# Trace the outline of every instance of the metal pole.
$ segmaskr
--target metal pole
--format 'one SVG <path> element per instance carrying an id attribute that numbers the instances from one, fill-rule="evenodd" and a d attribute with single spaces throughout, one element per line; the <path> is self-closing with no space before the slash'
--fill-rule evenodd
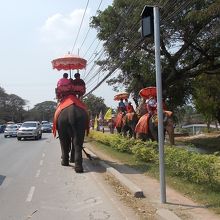
<path id="1" fill-rule="evenodd" d="M 155 51 L 155 57 L 156 73 L 156 77 L 157 97 L 157 104 L 158 124 L 158 134 L 159 154 L 159 160 L 160 180 L 160 193 L 161 203 L 166 203 L 166 191 L 165 178 L 164 157 L 164 135 L 163 116 L 162 95 L 162 86 L 161 73 L 160 52 L 160 34 L 159 13 L 159 9 L 158 7 L 154 7 L 154 31 Z"/>

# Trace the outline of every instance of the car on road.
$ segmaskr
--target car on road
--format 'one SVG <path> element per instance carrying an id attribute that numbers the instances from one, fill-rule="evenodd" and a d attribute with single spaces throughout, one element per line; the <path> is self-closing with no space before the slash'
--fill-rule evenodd
<path id="1" fill-rule="evenodd" d="M 52 127 L 50 123 L 45 123 L 41 125 L 41 127 L 42 133 L 51 133 L 52 131 Z"/>
<path id="2" fill-rule="evenodd" d="M 4 131 L 6 127 L 6 125 L 4 124 L 2 125 L 0 125 L 0 133 L 4 133 Z"/>
<path id="3" fill-rule="evenodd" d="M 41 125 L 39 121 L 27 121 L 23 123 L 20 127 L 17 132 L 17 139 L 20 140 L 23 138 L 25 139 L 28 138 L 34 138 L 36 140 L 43 138 L 42 137 Z"/>
<path id="4" fill-rule="evenodd" d="M 5 138 L 10 137 L 16 137 L 17 136 L 17 132 L 19 127 L 17 124 L 7 124 L 7 125 L 4 131 L 4 136 Z"/>

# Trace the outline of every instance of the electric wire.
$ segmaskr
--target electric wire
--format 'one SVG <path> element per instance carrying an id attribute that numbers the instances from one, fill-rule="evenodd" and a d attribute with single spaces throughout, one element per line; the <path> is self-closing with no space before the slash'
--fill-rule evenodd
<path id="1" fill-rule="evenodd" d="M 124 16 L 128 16 L 132 11 L 132 8 L 133 10 L 135 3 L 139 0 L 135 0 L 130 6 L 128 9 L 128 10 Z M 123 24 L 123 19 L 118 26 L 114 33 L 117 33 L 121 28 L 122 30 L 126 28 L 124 27 L 125 28 L 121 27 Z M 111 36 L 106 40 L 105 44 L 108 44 L 109 40 L 110 41 L 112 37 Z M 93 44 L 96 38 L 97 40 L 97 38 L 96 36 L 95 38 L 91 44 Z M 84 55 L 85 56 L 87 54 L 89 50 L 88 49 Z M 92 45 L 90 45 L 89 48 L 90 49 Z"/>
<path id="2" fill-rule="evenodd" d="M 89 2 L 89 0 L 87 0 L 86 8 L 85 8 L 84 12 L 80 25 L 76 38 L 72 48 L 71 53 L 73 53 L 76 43 L 78 39 L 79 34 L 82 26 L 82 24 L 84 20 L 85 14 L 87 10 Z"/>
<path id="3" fill-rule="evenodd" d="M 122 58 L 118 67 L 115 67 L 102 79 L 94 88 L 84 95 L 84 97 L 89 95 L 90 94 L 96 89 L 108 78 L 124 63 L 122 62 L 128 58 L 126 57 L 128 57 L 134 52 L 136 47 L 139 45 L 142 40 L 142 38 L 131 50 L 127 53 L 123 59 Z"/>
<path id="4" fill-rule="evenodd" d="M 126 14 L 126 16 L 130 16 L 128 15 L 132 12 L 132 8 L 133 9 L 135 4 L 137 1 L 137 0 L 132 3 L 134 4 L 131 4 Z M 118 30 L 122 28 L 121 25 L 122 27 L 124 20 L 125 22 L 125 19 L 121 21 L 116 30 L 114 33 L 118 33 L 116 32 L 120 31 Z M 107 39 L 105 43 L 106 45 L 112 40 L 113 36 L 114 35 L 111 36 Z M 133 29 L 133 28 L 136 24 L 136 23 L 130 28 L 130 33 Z M 86 78 L 88 75 L 88 74 L 84 77 Z M 124 29 L 125 29 L 125 25 L 123 28 Z M 139 23 L 140 18 L 138 21 Z M 125 17 L 125 14 L 124 15 Z M 90 71 L 89 72 L 90 74 Z"/>
<path id="5" fill-rule="evenodd" d="M 115 68 L 114 71 L 110 71 L 108 75 L 107 73 L 107 76 L 102 79 L 101 82 L 100 82 L 91 90 L 85 95 L 87 95 L 91 93 L 97 88 L 101 85 L 101 83 L 105 81 L 108 77 L 110 77 L 112 73 L 122 65 L 122 62 L 119 67 Z M 190 6 L 188 5 L 192 2 L 190 0 L 187 4 L 183 4 L 180 6 L 179 7 L 176 11 L 175 9 L 175 13 L 171 13 L 173 14 L 169 16 L 169 20 L 170 19 L 174 16 L 179 12 L 188 6 Z M 165 21 L 168 19 L 164 18 Z M 128 56 L 125 56 L 126 59 Z M 166 5 L 168 3 L 167 1 Z M 138 46 L 138 45 L 139 44 L 135 45 Z"/>
<path id="6" fill-rule="evenodd" d="M 86 34 L 80 47 L 79 46 L 79 51 L 80 51 L 86 40 L 91 29 L 90 25 L 89 28 Z M 99 4 L 95 14 L 97 14 L 97 13 L 101 6 L 103 0 L 101 0 Z"/>
<path id="7" fill-rule="evenodd" d="M 136 45 L 137 43 L 135 42 L 140 40 L 138 38 L 138 40 L 134 37 L 136 36 L 134 36 L 131 41 L 129 46 L 132 45 Z M 96 74 L 97 76 L 99 72 L 96 72 L 90 79 L 90 81 L 89 79 L 87 83 L 89 83 L 93 80 L 95 80 Z M 104 69 L 102 68 L 99 70 L 101 71 Z M 109 61 L 110 57 L 109 59 L 106 61 Z M 132 50 L 131 48 L 129 51 Z M 117 69 L 117 68 L 116 67 L 116 69 Z"/>

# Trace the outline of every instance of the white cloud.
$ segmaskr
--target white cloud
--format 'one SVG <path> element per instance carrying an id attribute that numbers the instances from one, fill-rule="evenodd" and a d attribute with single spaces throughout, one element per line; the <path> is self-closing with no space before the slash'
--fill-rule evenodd
<path id="1" fill-rule="evenodd" d="M 68 14 L 64 15 L 66 14 L 57 13 L 47 18 L 47 19 L 40 29 L 40 38 L 42 42 L 47 44 L 54 45 L 65 46 L 69 45 L 70 48 L 76 38 L 82 19 L 84 13 L 84 9 L 77 9 L 72 12 Z M 88 29 L 89 25 L 89 17 L 91 16 L 90 12 L 90 8 L 86 12 L 80 33 L 85 35 L 85 31 Z"/>

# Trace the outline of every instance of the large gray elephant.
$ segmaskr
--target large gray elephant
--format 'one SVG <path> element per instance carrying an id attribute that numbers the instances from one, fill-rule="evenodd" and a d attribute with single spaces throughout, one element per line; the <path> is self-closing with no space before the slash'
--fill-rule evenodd
<path id="1" fill-rule="evenodd" d="M 74 162 L 75 162 L 75 170 L 78 174 L 83 172 L 83 164 L 82 153 L 83 145 L 85 134 L 89 120 L 88 114 L 87 114 L 86 110 L 85 110 L 81 108 L 76 105 L 73 104 L 63 109 L 59 114 L 57 120 L 57 124 L 56 124 L 58 132 L 61 148 L 61 165 L 65 166 L 69 166 L 69 161 Z"/>
<path id="2" fill-rule="evenodd" d="M 158 141 L 158 121 L 157 114 L 154 115 L 150 117 L 146 114 L 140 118 L 136 128 L 136 130 L 138 138 L 142 139 L 144 141 L 149 140 L 149 139 L 153 141 Z M 172 114 L 172 112 L 166 111 L 165 110 L 163 114 L 164 130 L 164 135 L 167 131 L 169 138 L 170 144 L 173 145 L 175 144 L 174 137 L 174 124 Z M 138 130 L 141 130 L 144 132 L 138 132 Z M 137 128 L 138 126 L 140 128 L 138 129 Z"/>
<path id="3" fill-rule="evenodd" d="M 175 145 L 174 134 L 174 124 L 172 112 L 166 111 L 164 111 L 163 116 L 164 134 L 165 137 L 166 131 L 169 137 L 170 145 Z M 154 140 L 158 141 L 158 116 L 156 115 L 152 117 L 151 117 L 149 121 L 149 127 L 152 137 L 153 135 Z"/>

